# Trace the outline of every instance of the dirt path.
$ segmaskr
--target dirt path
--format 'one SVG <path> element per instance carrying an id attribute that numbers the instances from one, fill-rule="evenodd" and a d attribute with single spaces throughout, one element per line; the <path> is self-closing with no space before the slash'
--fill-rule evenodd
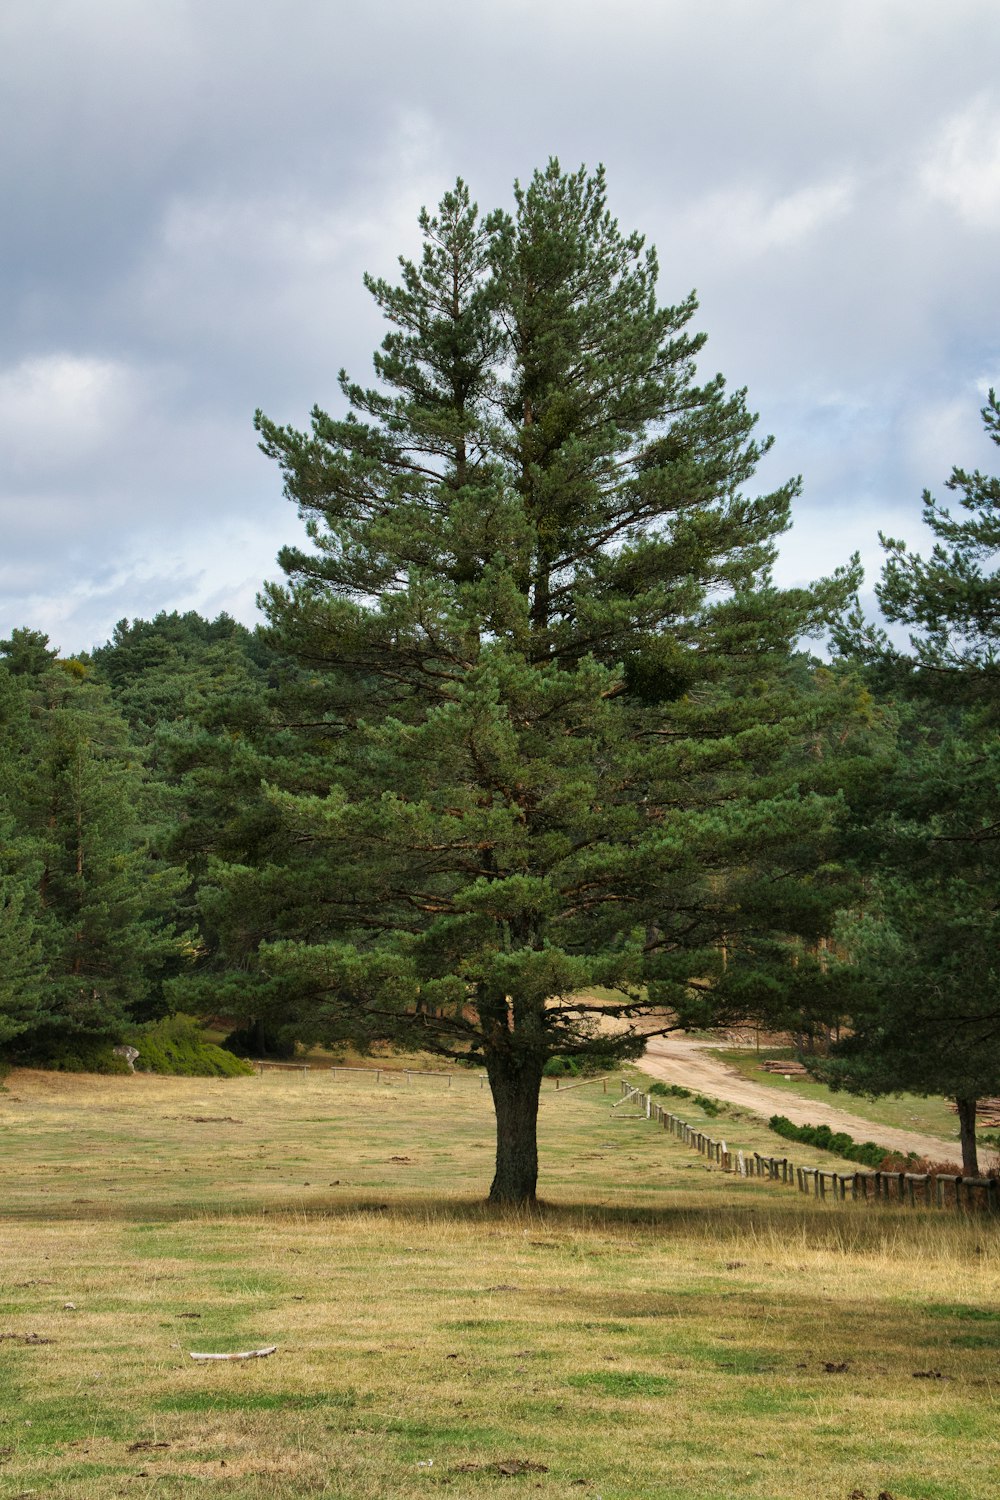
<path id="1" fill-rule="evenodd" d="M 935 1161 L 961 1161 L 957 1125 L 955 1139 L 949 1140 L 879 1124 L 844 1110 L 797 1097 L 793 1094 L 751 1081 L 707 1051 L 712 1044 L 677 1036 L 651 1038 L 645 1055 L 635 1064 L 649 1075 L 668 1083 L 677 1084 L 748 1109 L 766 1117 L 779 1112 L 797 1124 L 828 1124 L 832 1129 L 847 1132 L 857 1141 L 872 1140 L 903 1152 L 914 1152 Z M 997 1154 L 981 1147 L 979 1153 L 981 1168 L 997 1160 Z"/>

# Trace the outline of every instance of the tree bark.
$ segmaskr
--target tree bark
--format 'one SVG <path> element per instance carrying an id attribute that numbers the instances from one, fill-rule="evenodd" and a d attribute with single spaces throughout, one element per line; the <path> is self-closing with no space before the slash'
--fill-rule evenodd
<path id="1" fill-rule="evenodd" d="M 535 1204 L 538 1169 L 537 1146 L 537 1117 L 543 1060 L 527 1057 L 488 1053 L 485 1060 L 496 1116 L 496 1169 L 489 1196 L 492 1203 L 518 1206 Z"/>
<path id="2" fill-rule="evenodd" d="M 973 1098 L 957 1098 L 956 1102 L 958 1113 L 962 1158 L 963 1175 L 974 1177 L 979 1176 L 976 1136 L 976 1112 L 977 1100 Z"/>

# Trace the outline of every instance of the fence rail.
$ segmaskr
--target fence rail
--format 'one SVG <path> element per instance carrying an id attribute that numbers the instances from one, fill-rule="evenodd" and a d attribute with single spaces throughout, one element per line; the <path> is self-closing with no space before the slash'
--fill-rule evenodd
<path id="1" fill-rule="evenodd" d="M 455 1081 L 462 1086 L 475 1084 L 483 1090 L 488 1082 L 485 1072 L 369 1067 L 358 1065 L 336 1065 L 298 1061 L 275 1061 L 251 1058 L 251 1062 L 261 1076 L 267 1070 L 304 1073 L 357 1073 L 373 1076 L 375 1081 L 405 1079 L 407 1086 L 413 1081 L 426 1079 L 445 1080 L 446 1087 L 450 1089 Z M 551 1092 L 564 1092 L 570 1089 L 600 1084 L 606 1094 L 608 1082 L 614 1075 L 607 1074 L 591 1078 L 577 1079 L 568 1083 L 558 1078 L 543 1080 L 543 1085 L 548 1084 Z"/>
<path id="2" fill-rule="evenodd" d="M 956 1175 L 877 1171 L 838 1171 L 797 1165 L 788 1158 L 730 1149 L 725 1141 L 715 1139 L 664 1108 L 651 1097 L 622 1080 L 620 1104 L 636 1104 L 638 1113 L 617 1118 L 645 1117 L 661 1125 L 668 1132 L 721 1167 L 744 1178 L 761 1178 L 795 1187 L 800 1192 L 820 1199 L 844 1202 L 848 1200 L 880 1204 L 896 1203 L 904 1206 L 996 1211 L 1000 1208 L 1000 1186 L 996 1179 Z"/>
<path id="3" fill-rule="evenodd" d="M 462 1073 L 441 1070 L 407 1069 L 384 1067 L 368 1067 L 357 1065 L 336 1065 L 293 1061 L 283 1062 L 259 1059 L 251 1059 L 252 1064 L 261 1076 L 267 1071 L 327 1074 L 348 1073 L 363 1074 L 373 1078 L 374 1082 L 404 1080 L 408 1086 L 412 1081 L 425 1079 L 444 1080 L 446 1088 L 451 1088 L 454 1082 L 461 1084 L 476 1084 L 482 1090 L 487 1081 L 485 1073 L 468 1072 Z"/>

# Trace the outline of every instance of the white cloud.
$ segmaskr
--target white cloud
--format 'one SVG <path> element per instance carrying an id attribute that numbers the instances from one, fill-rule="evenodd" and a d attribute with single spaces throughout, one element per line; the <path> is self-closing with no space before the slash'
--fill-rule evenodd
<path id="1" fill-rule="evenodd" d="M 925 158 L 920 170 L 920 183 L 930 197 L 951 207 L 966 224 L 977 229 L 994 229 L 1000 227 L 1000 107 L 986 95 L 980 95 L 965 108 L 948 119 Z"/>
<path id="2" fill-rule="evenodd" d="M 978 467 L 988 472 L 996 471 L 996 450 L 984 432 L 980 412 L 984 390 L 978 380 L 961 383 L 957 390 L 938 399 L 918 400 L 900 419 L 898 434 L 903 472 L 911 476 L 914 497 L 926 487 L 945 504 L 954 504 L 945 490 L 945 483 L 955 466 L 971 470 Z"/>
<path id="3" fill-rule="evenodd" d="M 44 630 L 57 648 L 69 652 L 104 642 L 120 618 L 150 618 L 160 611 L 196 609 L 210 618 L 224 611 L 251 625 L 259 619 L 255 601 L 264 579 L 281 576 L 275 560 L 277 525 L 250 519 L 237 523 L 231 516 L 205 520 L 200 527 L 169 530 L 151 525 L 99 562 L 78 546 L 69 554 L 46 559 L 41 552 L 28 563 L 0 561 L 0 636 L 17 624 Z M 283 532 L 284 540 L 295 540 L 295 523 L 290 516 Z"/>
<path id="4" fill-rule="evenodd" d="M 25 359 L 0 373 L 0 460 L 4 468 L 18 472 L 29 467 L 34 474 L 70 467 L 91 456 L 109 442 L 137 405 L 137 376 L 124 361 L 60 352 Z"/>
<path id="5" fill-rule="evenodd" d="M 759 188 L 730 188 L 710 194 L 695 202 L 681 220 L 681 232 L 704 241 L 709 250 L 727 257 L 753 258 L 772 251 L 791 250 L 828 225 L 850 213 L 855 199 L 855 183 L 850 175 L 844 174 L 823 182 L 807 186 L 784 196 L 770 197 Z"/>

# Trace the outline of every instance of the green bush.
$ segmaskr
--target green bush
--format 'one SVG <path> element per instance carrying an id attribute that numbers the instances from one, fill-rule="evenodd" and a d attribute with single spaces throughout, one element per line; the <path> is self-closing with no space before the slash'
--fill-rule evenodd
<path id="1" fill-rule="evenodd" d="M 658 1081 L 649 1085 L 646 1091 L 649 1095 L 689 1099 L 707 1116 L 714 1117 L 721 1113 L 722 1107 L 718 1102 L 702 1094 L 695 1094 L 685 1087 L 677 1085 L 669 1085 Z"/>
<path id="2" fill-rule="evenodd" d="M 250 1063 L 205 1040 L 199 1022 L 193 1017 L 178 1013 L 141 1029 L 131 1039 L 139 1054 L 136 1063 L 136 1070 L 175 1076 L 216 1076 L 227 1077 L 252 1075 L 254 1070 Z"/>
<path id="3" fill-rule="evenodd" d="M 556 1055 L 549 1058 L 543 1068 L 543 1076 L 551 1078 L 568 1077 L 588 1077 L 612 1071 L 617 1065 L 619 1059 L 613 1053 L 589 1052 L 578 1056 L 571 1057 Z"/>
<path id="4" fill-rule="evenodd" d="M 845 1132 L 833 1132 L 829 1126 L 796 1125 L 786 1117 L 775 1114 L 769 1121 L 770 1128 L 784 1138 L 810 1145 L 875 1169 L 879 1168 L 887 1155 L 886 1148 L 869 1141 L 857 1143 Z"/>
<path id="5" fill-rule="evenodd" d="M 63 1036 L 46 1046 L 39 1046 L 32 1050 L 17 1054 L 16 1060 L 19 1065 L 49 1070 L 74 1073 L 127 1074 L 131 1071 L 126 1060 L 113 1052 L 114 1043 L 108 1039 L 82 1036 L 75 1038 Z"/>
<path id="6" fill-rule="evenodd" d="M 571 1077 L 578 1077 L 581 1070 L 579 1064 L 575 1059 L 558 1055 L 554 1055 L 548 1059 L 543 1068 L 543 1076 L 548 1078 Z"/>

